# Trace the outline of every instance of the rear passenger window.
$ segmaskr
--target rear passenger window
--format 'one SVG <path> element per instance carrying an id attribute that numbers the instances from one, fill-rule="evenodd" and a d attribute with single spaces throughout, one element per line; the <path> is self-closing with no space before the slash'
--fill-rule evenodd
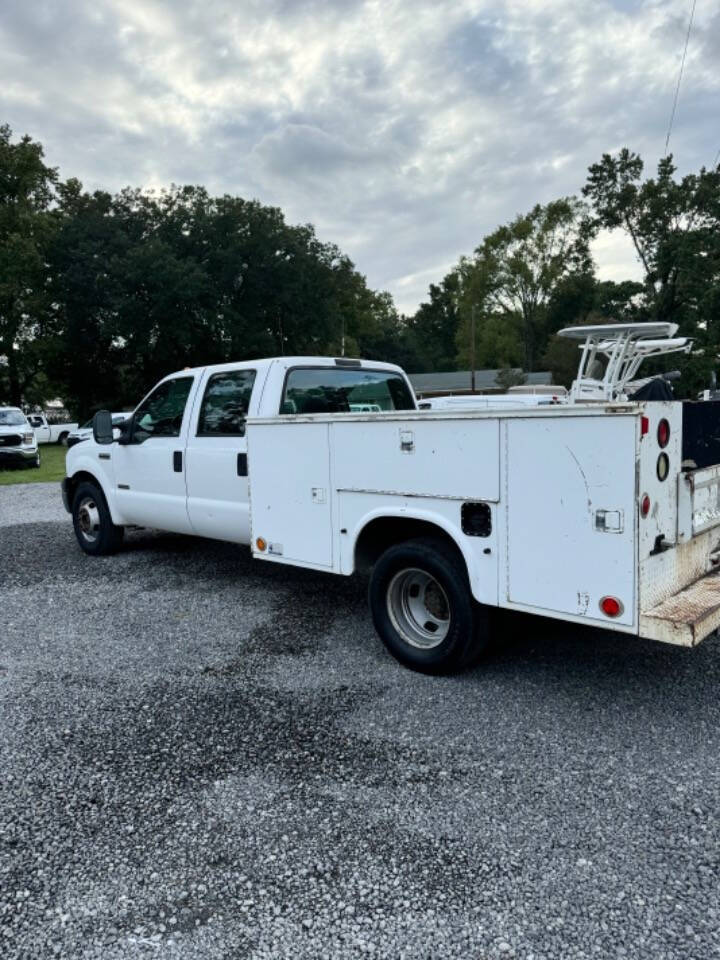
<path id="1" fill-rule="evenodd" d="M 280 414 L 376 412 L 399 410 L 415 410 L 415 402 L 405 380 L 400 374 L 390 371 L 376 371 L 365 369 L 341 369 L 329 367 L 325 368 L 303 368 L 292 370 L 287 375 Z"/>
<path id="2" fill-rule="evenodd" d="M 237 370 L 213 374 L 209 379 L 203 399 L 199 417 L 197 434 L 199 437 L 208 436 L 241 437 L 245 435 L 245 423 L 256 373 L 254 370 Z"/>

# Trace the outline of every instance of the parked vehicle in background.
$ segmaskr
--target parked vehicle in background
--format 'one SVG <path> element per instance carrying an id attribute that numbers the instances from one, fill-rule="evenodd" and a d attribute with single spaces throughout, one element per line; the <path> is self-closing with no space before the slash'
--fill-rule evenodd
<path id="1" fill-rule="evenodd" d="M 551 405 L 560 401 L 550 396 L 534 395 L 484 394 L 464 394 L 460 395 L 449 395 L 431 398 L 425 398 L 418 401 L 418 408 L 422 410 L 455 410 L 460 411 L 483 410 L 499 410 L 514 409 L 544 405 Z"/>
<path id="2" fill-rule="evenodd" d="M 62 491 L 81 549 L 93 555 L 118 549 L 126 526 L 141 526 L 249 544 L 255 558 L 343 575 L 371 567 L 370 606 L 376 630 L 390 652 L 405 665 L 429 673 L 447 672 L 473 663 L 489 641 L 491 607 L 522 611 L 693 647 L 720 625 L 720 444 L 710 445 L 717 416 L 710 403 L 633 402 L 626 396 L 642 357 L 691 348 L 691 341 L 674 339 L 676 326 L 667 322 L 569 328 L 561 332 L 582 344 L 582 359 L 569 402 L 494 408 L 419 410 L 404 371 L 392 365 L 343 358 L 287 357 L 183 370 L 164 379 L 147 395 L 115 439 L 109 411 L 96 414 L 92 439 L 68 451 Z M 600 353 L 608 364 L 594 364 Z"/>
<path id="3" fill-rule="evenodd" d="M 563 385 L 535 385 L 525 386 L 521 385 L 509 388 L 505 394 L 450 394 L 434 397 L 427 397 L 418 401 L 418 408 L 424 410 L 467 410 L 512 409 L 527 406 L 534 406 L 567 403 L 568 391 Z"/>
<path id="4" fill-rule="evenodd" d="M 65 444 L 70 433 L 78 427 L 78 423 L 49 423 L 45 414 L 40 413 L 30 413 L 28 417 L 29 422 L 33 429 L 38 443 L 60 443 Z"/>
<path id="5" fill-rule="evenodd" d="M 10 464 L 40 468 L 40 455 L 35 434 L 24 413 L 17 407 L 0 407 L 0 467 Z"/>
<path id="6" fill-rule="evenodd" d="M 92 437 L 92 430 L 93 418 L 90 419 L 69 433 L 66 440 L 66 444 L 69 448 L 79 443 Z M 127 412 L 120 412 L 111 414 L 113 426 L 120 426 L 128 417 L 132 416 L 132 411 Z"/>
<path id="7" fill-rule="evenodd" d="M 568 396 L 568 391 L 566 387 L 562 385 L 546 384 L 522 384 L 509 387 L 507 391 L 507 395 L 533 395 L 537 396 L 542 395 L 550 398 L 559 402 L 565 400 Z"/>

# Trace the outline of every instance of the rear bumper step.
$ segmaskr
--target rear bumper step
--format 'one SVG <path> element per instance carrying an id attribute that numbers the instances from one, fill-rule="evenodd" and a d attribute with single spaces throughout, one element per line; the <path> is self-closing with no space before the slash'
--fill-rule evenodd
<path id="1" fill-rule="evenodd" d="M 640 615 L 640 637 L 688 647 L 695 646 L 720 627 L 720 570 L 704 576 L 676 594 Z"/>

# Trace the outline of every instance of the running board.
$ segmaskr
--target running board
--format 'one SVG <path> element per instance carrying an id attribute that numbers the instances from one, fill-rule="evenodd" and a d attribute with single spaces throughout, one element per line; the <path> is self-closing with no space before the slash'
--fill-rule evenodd
<path id="1" fill-rule="evenodd" d="M 688 647 L 694 647 L 720 627 L 720 570 L 703 577 L 681 591 L 640 615 L 640 637 Z"/>

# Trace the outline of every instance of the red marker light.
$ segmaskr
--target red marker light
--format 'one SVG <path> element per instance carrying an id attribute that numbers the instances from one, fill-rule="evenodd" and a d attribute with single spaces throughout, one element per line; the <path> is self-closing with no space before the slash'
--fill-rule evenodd
<path id="1" fill-rule="evenodd" d="M 647 517 L 650 511 L 651 503 L 650 498 L 648 494 L 644 494 L 641 499 L 641 514 L 643 518 Z"/>
<path id="2" fill-rule="evenodd" d="M 669 423 L 666 419 L 662 419 L 658 424 L 657 437 L 658 443 L 661 448 L 667 447 L 670 437 L 670 427 Z"/>
<path id="3" fill-rule="evenodd" d="M 645 416 L 641 416 L 641 438 L 648 434 L 649 430 L 649 418 Z"/>
<path id="4" fill-rule="evenodd" d="M 617 598 L 610 596 L 605 596 L 600 602 L 600 608 L 605 615 L 612 618 L 619 616 L 623 611 L 623 605 Z"/>

